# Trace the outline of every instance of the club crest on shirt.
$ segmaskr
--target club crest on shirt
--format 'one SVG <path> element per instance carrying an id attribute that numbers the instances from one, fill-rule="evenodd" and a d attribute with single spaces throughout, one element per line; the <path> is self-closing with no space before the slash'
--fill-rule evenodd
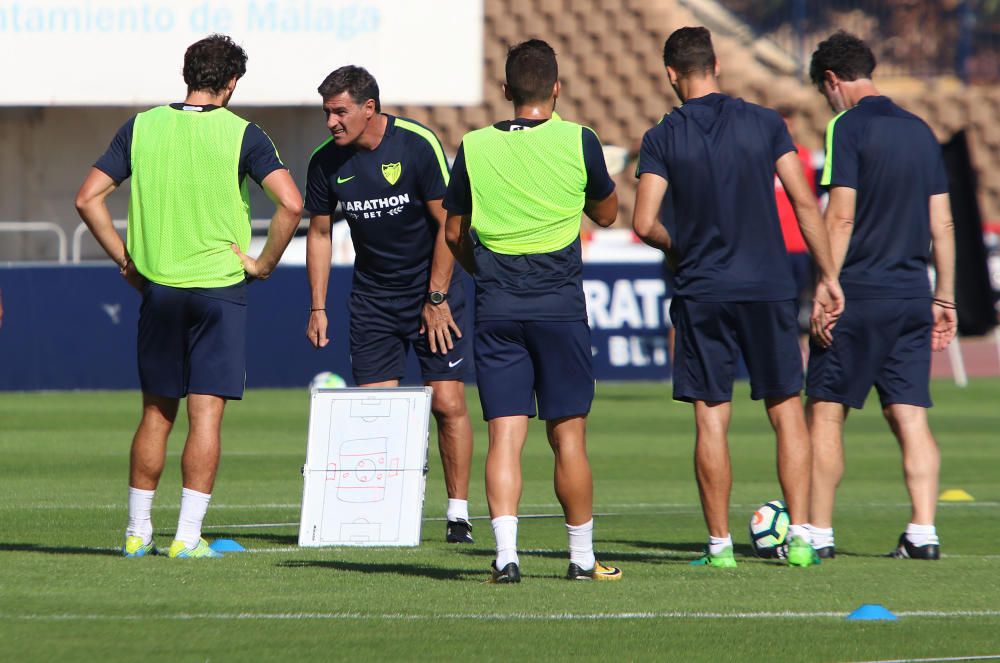
<path id="1" fill-rule="evenodd" d="M 382 173 L 386 180 L 393 186 L 398 180 L 401 174 L 401 168 L 402 170 L 401 162 L 394 162 L 396 163 L 382 164 Z"/>

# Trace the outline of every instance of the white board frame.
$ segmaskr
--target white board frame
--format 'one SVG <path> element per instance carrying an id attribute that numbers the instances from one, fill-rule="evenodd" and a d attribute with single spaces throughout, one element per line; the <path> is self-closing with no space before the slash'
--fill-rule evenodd
<path id="1" fill-rule="evenodd" d="M 304 480 L 299 539 L 301 547 L 352 546 L 417 546 L 420 542 L 423 503 L 426 483 L 430 407 L 432 395 L 431 387 L 398 387 L 394 388 L 364 388 L 316 389 L 312 391 L 306 459 L 302 472 Z"/>

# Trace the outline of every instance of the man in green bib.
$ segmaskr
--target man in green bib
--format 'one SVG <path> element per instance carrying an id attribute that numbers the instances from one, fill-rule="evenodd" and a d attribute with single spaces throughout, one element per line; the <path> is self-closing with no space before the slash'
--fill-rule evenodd
<path id="1" fill-rule="evenodd" d="M 247 54 L 227 36 L 212 35 L 191 45 L 185 53 L 183 75 L 188 91 L 184 102 L 157 107 L 136 115 L 119 130 L 105 154 L 94 165 L 76 196 L 76 208 L 100 245 L 118 265 L 125 280 L 142 294 L 137 344 L 143 411 L 131 448 L 128 525 L 122 552 L 126 558 L 156 554 L 151 517 L 152 502 L 164 464 L 168 436 L 175 420 L 181 398 L 187 398 L 189 430 L 182 458 L 183 487 L 177 532 L 167 554 L 172 558 L 220 557 L 200 535 L 213 487 L 221 449 L 220 430 L 226 400 L 242 398 L 245 381 L 246 289 L 247 278 L 267 279 L 276 265 L 301 219 L 302 197 L 271 142 L 261 129 L 225 108 L 246 68 Z M 266 245 L 257 260 L 246 255 L 250 239 L 248 175 L 263 188 L 276 207 Z M 129 176 L 131 180 L 127 243 L 123 243 L 113 226 L 105 199 Z"/>
<path id="2" fill-rule="evenodd" d="M 517 545 L 517 513 L 521 490 L 520 456 L 527 436 L 528 419 L 536 415 L 545 420 L 549 443 L 555 454 L 555 489 L 565 514 L 570 556 L 568 580 L 619 580 L 621 570 L 598 563 L 593 552 L 592 479 L 585 443 L 586 419 L 594 395 L 590 335 L 582 286 L 582 265 L 579 235 L 582 212 L 604 227 L 613 224 L 617 214 L 617 196 L 606 166 L 600 141 L 591 129 L 560 119 L 553 111 L 560 88 L 555 52 L 546 42 L 531 39 L 510 49 L 506 64 L 505 96 L 514 104 L 514 118 L 466 134 L 456 158 L 444 204 L 448 212 L 445 237 L 459 262 L 477 281 L 474 359 L 484 418 L 488 422 L 489 444 L 486 465 L 486 487 L 497 551 L 489 580 L 501 584 L 521 581 Z"/>

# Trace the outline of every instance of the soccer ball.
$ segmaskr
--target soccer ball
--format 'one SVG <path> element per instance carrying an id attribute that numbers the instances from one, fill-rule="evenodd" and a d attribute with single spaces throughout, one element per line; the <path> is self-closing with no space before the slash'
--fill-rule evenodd
<path id="1" fill-rule="evenodd" d="M 315 375 L 310 384 L 310 390 L 342 388 L 346 386 L 344 379 L 338 375 L 329 371 L 325 371 Z"/>
<path id="2" fill-rule="evenodd" d="M 785 542 L 789 525 L 789 516 L 784 502 L 780 500 L 772 500 L 758 507 L 751 517 L 749 525 L 749 531 L 752 548 L 757 556 L 765 558 L 783 558 L 785 554 Z"/>

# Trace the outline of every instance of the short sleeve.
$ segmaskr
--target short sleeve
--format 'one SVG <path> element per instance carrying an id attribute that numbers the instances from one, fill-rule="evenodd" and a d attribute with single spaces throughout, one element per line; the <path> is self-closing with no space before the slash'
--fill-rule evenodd
<path id="1" fill-rule="evenodd" d="M 665 151 L 664 147 L 665 135 L 661 124 L 647 131 L 643 137 L 636 169 L 636 178 L 645 173 L 649 173 L 657 175 L 665 179 L 669 182 L 670 178 L 664 155 Z"/>
<path id="2" fill-rule="evenodd" d="M 830 121 L 827 128 L 826 137 L 826 150 L 825 163 L 821 182 L 822 186 L 842 186 L 858 189 L 858 166 L 857 142 L 850 121 L 845 122 L 845 115 L 841 113 Z"/>
<path id="3" fill-rule="evenodd" d="M 287 168 L 282 162 L 273 143 L 267 134 L 256 124 L 250 122 L 245 131 L 241 148 L 240 167 L 240 173 L 241 177 L 247 174 L 259 185 L 273 171 Z"/>
<path id="4" fill-rule="evenodd" d="M 936 162 L 932 184 L 932 195 L 944 193 L 948 193 L 949 189 L 948 177 L 940 147 L 937 149 Z"/>
<path id="5" fill-rule="evenodd" d="M 106 174 L 118 185 L 131 176 L 131 147 L 134 128 L 135 117 L 133 116 L 118 130 L 104 154 L 94 163 L 94 167 Z"/>
<path id="6" fill-rule="evenodd" d="M 588 127 L 582 127 L 582 148 L 587 178 L 585 190 L 585 197 L 590 200 L 602 200 L 608 197 L 615 189 L 615 184 L 609 174 L 604 156 L 603 148 L 599 138 L 593 130 Z"/>
<path id="7" fill-rule="evenodd" d="M 324 167 L 321 151 L 317 150 L 310 160 L 307 173 L 306 193 L 304 207 L 313 215 L 328 215 L 332 216 L 338 202 L 331 190 L 328 176 Z"/>
<path id="8" fill-rule="evenodd" d="M 452 168 L 450 180 L 444 200 L 444 206 L 451 215 L 463 215 L 472 213 L 472 199 L 471 186 L 465 162 L 464 151 L 464 145 L 460 145 Z"/>
<path id="9" fill-rule="evenodd" d="M 445 196 L 449 179 L 449 170 L 442 146 L 436 136 L 428 129 L 425 134 L 419 134 L 413 138 L 417 145 L 415 151 L 418 156 L 417 180 L 419 189 L 424 200 L 434 200 L 441 199 Z"/>
<path id="10" fill-rule="evenodd" d="M 773 152 L 772 157 L 775 162 L 789 152 L 797 152 L 796 146 L 792 138 L 785 122 L 777 112 L 772 111 L 768 114 L 772 117 L 772 146 Z"/>

